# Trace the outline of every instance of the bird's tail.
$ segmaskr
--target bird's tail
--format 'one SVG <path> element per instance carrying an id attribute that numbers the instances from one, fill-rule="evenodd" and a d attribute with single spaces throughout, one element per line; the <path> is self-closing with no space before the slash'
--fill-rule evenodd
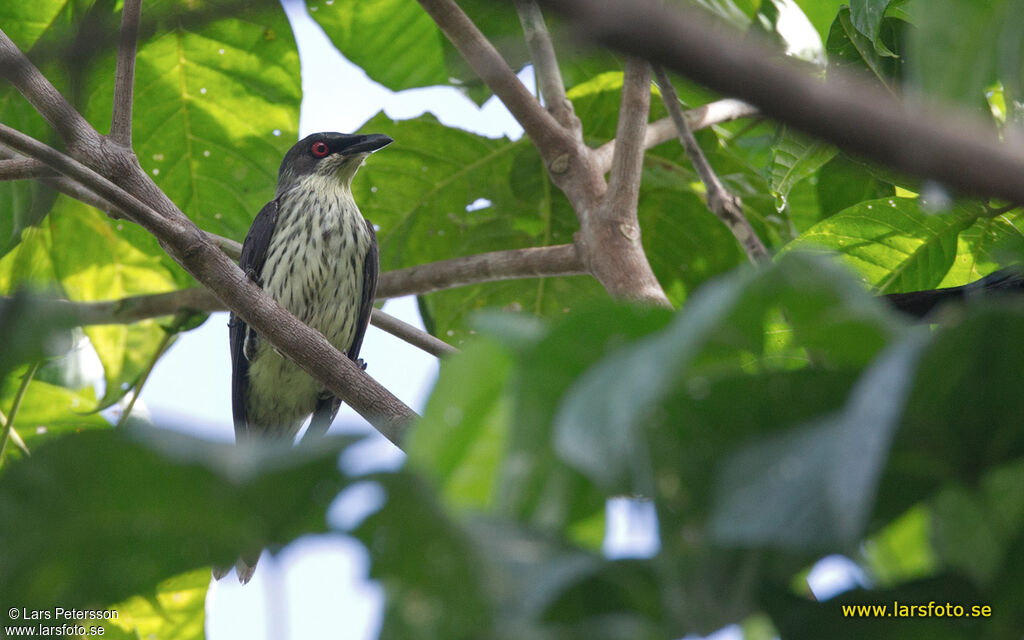
<path id="1" fill-rule="evenodd" d="M 962 301 L 982 295 L 1024 294 L 1024 269 L 1020 265 L 999 270 L 979 280 L 956 287 L 884 295 L 883 299 L 895 309 L 919 318 L 924 318 L 943 304 L 952 301 Z"/>
<path id="2" fill-rule="evenodd" d="M 240 583 L 244 585 L 250 581 L 254 574 L 259 559 L 260 551 L 253 554 L 247 553 L 239 556 L 234 566 Z M 214 579 L 219 580 L 229 573 L 233 567 L 227 566 L 213 566 L 212 571 Z"/>

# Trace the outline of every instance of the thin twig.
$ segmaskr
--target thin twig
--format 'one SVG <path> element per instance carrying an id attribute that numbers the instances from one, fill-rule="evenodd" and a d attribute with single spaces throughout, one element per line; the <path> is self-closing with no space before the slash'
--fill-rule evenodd
<path id="1" fill-rule="evenodd" d="M 576 252 L 575 246 L 570 244 L 545 247 L 500 251 L 450 259 L 382 273 L 378 282 L 377 299 L 384 299 L 413 294 L 419 295 L 465 285 L 512 279 L 553 276 L 583 275 L 587 273 Z"/>
<path id="2" fill-rule="evenodd" d="M 9 431 L 9 441 L 17 447 L 24 455 L 28 456 L 32 455 L 26 444 L 19 434 L 16 428 L 12 426 Z M 0 427 L 7 423 L 7 418 L 1 410 L 0 413 Z"/>
<path id="3" fill-rule="evenodd" d="M 165 329 L 164 334 L 157 348 L 148 362 L 145 369 L 134 386 L 131 397 L 127 405 L 122 412 L 115 426 L 120 427 L 125 424 L 137 401 L 141 394 L 145 384 L 148 381 L 157 362 L 169 346 L 177 331 Z"/>
<path id="4" fill-rule="evenodd" d="M 513 0 L 522 25 L 540 90 L 548 109 L 559 123 L 577 136 L 581 136 L 581 123 L 574 113 L 572 103 L 567 99 L 565 88 L 554 47 L 543 16 L 535 0 Z"/>
<path id="5" fill-rule="evenodd" d="M 668 75 L 660 65 L 655 65 L 654 69 L 664 103 L 676 128 L 678 138 L 693 166 L 705 187 L 707 208 L 724 223 L 740 244 L 751 263 L 760 264 L 769 261 L 770 257 L 766 248 L 743 213 L 742 205 L 738 197 L 728 191 L 711 166 L 691 130 L 683 113 L 675 90 Z"/>
<path id="6" fill-rule="evenodd" d="M 541 0 L 543 4 L 569 17 L 579 31 L 604 46 L 660 64 L 720 93 L 740 98 L 758 107 L 763 114 L 866 159 L 888 166 L 908 175 L 933 179 L 957 191 L 980 196 L 1001 198 L 1009 202 L 1024 204 L 1024 152 L 998 141 L 992 128 L 975 119 L 948 109 L 939 111 L 918 101 L 911 108 L 884 90 L 840 70 L 831 69 L 825 82 L 752 39 L 732 36 L 713 26 L 700 13 L 673 3 L 671 9 L 651 0 Z"/>
<path id="7" fill-rule="evenodd" d="M 0 29 L 0 75 L 12 83 L 43 117 L 61 136 L 69 148 L 98 142 L 99 135 L 76 109 L 65 99 L 16 46 L 4 32 Z"/>
<path id="8" fill-rule="evenodd" d="M 125 0 L 123 5 L 119 47 L 116 66 L 112 118 L 109 138 L 126 148 L 132 148 L 132 117 L 134 74 L 141 13 L 141 0 Z"/>
<path id="9" fill-rule="evenodd" d="M 418 328 L 380 310 L 375 308 L 371 315 L 371 324 L 380 329 L 426 352 L 439 358 L 457 353 L 457 349 L 432 335 Z"/>
<path id="10" fill-rule="evenodd" d="M 736 99 L 723 99 L 683 112 L 691 131 L 697 131 L 718 124 L 745 117 L 757 116 L 758 112 L 755 107 Z M 669 116 L 648 124 L 645 134 L 644 147 L 650 149 L 676 137 L 677 131 L 673 118 Z M 616 141 L 612 140 L 594 150 L 595 160 L 603 174 L 610 170 Z"/>
<path id="11" fill-rule="evenodd" d="M 37 360 L 24 375 L 12 401 L 12 405 L 3 424 L 2 430 L 0 430 L 0 460 L 2 460 L 6 445 L 12 431 L 14 423 L 22 401 L 33 378 L 40 364 Z"/>

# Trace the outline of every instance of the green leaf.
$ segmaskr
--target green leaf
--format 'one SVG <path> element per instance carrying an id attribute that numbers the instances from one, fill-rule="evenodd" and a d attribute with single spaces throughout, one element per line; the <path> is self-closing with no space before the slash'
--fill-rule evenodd
<path id="1" fill-rule="evenodd" d="M 39 2 L 23 3 L 5 3 L 0 9 L 0 24 L 3 24 L 4 33 L 23 51 L 29 50 L 46 31 L 68 3 L 68 0 L 40 0 Z"/>
<path id="2" fill-rule="evenodd" d="M 51 258 L 57 278 L 69 299 L 84 302 L 119 299 L 130 296 L 173 291 L 176 287 L 176 279 L 161 257 L 140 250 L 120 233 L 124 225 L 112 221 L 94 209 L 61 195 L 48 224 L 52 240 Z M 136 380 L 155 353 L 165 334 L 156 320 L 152 319 L 128 325 L 122 324 L 88 326 L 84 329 L 104 368 L 106 390 L 98 408 L 103 408 L 117 401 Z"/>
<path id="3" fill-rule="evenodd" d="M 457 354 L 443 359 L 439 376 L 422 419 L 409 436 L 406 449 L 411 464 L 428 473 L 439 484 L 447 503 L 461 508 L 485 509 L 491 506 L 498 479 L 498 465 L 504 452 L 509 426 L 506 403 L 502 398 L 511 366 L 511 358 L 509 352 L 491 339 L 477 339 L 470 342 Z"/>
<path id="4" fill-rule="evenodd" d="M 828 38 L 831 26 L 835 20 L 840 7 L 848 3 L 846 0 L 796 0 L 796 3 L 820 35 L 822 42 L 825 42 Z"/>
<path id="5" fill-rule="evenodd" d="M 720 488 L 709 529 L 720 543 L 730 545 L 828 549 L 857 540 L 865 528 L 882 472 L 887 464 L 890 444 L 903 413 L 921 355 L 930 338 L 925 330 L 909 334 L 882 353 L 852 389 L 847 405 L 837 415 L 824 418 L 807 426 L 738 451 L 724 463 L 719 477 Z"/>
<path id="6" fill-rule="evenodd" d="M 549 332 L 521 352 L 512 383 L 514 427 L 508 435 L 508 450 L 503 462 L 499 496 L 499 513 L 515 519 L 526 521 L 542 529 L 557 530 L 604 510 L 604 496 L 596 492 L 578 471 L 567 466 L 552 448 L 554 420 L 558 407 L 581 374 L 604 357 L 628 346 L 641 337 L 664 327 L 672 316 L 666 311 L 624 305 L 605 300 L 595 300 L 552 322 Z"/>
<path id="7" fill-rule="evenodd" d="M 785 207 L 791 190 L 796 185 L 811 176 L 838 154 L 837 148 L 825 143 L 800 136 L 786 129 L 779 141 L 775 146 L 771 180 L 771 189 L 777 200 L 777 206 L 780 210 Z"/>
<path id="8" fill-rule="evenodd" d="M 957 235 L 971 225 L 980 213 L 980 208 L 970 204 L 957 205 L 950 211 L 938 214 L 925 213 L 915 199 L 889 198 L 862 202 L 819 223 L 783 248 L 781 255 L 798 249 L 803 251 L 824 249 L 837 252 L 871 284 L 881 292 L 910 291 L 932 288 L 938 285 L 952 266 L 957 250 Z"/>
<path id="9" fill-rule="evenodd" d="M 95 413 L 84 413 L 94 408 L 96 401 L 95 395 L 90 388 L 75 391 L 35 379 L 29 386 L 20 406 L 14 427 L 31 451 L 45 442 L 59 436 L 81 432 L 85 430 L 109 428 L 111 423 Z M 10 405 L 14 388 L 0 396 L 0 405 L 6 410 Z"/>
<path id="10" fill-rule="evenodd" d="M 186 26 L 200 8 L 190 3 L 185 6 L 157 4 L 154 13 L 166 12 L 168 28 L 139 43 L 136 67 L 133 139 L 140 165 L 175 204 L 203 229 L 241 241 L 257 212 L 273 196 L 277 172 L 282 157 L 296 139 L 301 91 L 298 55 L 289 25 L 280 7 L 269 5 L 264 9 L 239 12 L 228 18 L 200 21 L 197 26 Z M 109 127 L 114 76 L 114 49 L 91 66 L 84 114 L 96 127 Z M 152 255 L 163 255 L 145 231 L 127 225 L 122 234 Z M 178 282 L 190 282 L 190 278 L 182 273 Z"/>
<path id="11" fill-rule="evenodd" d="M 205 604 L 207 592 L 211 579 L 211 572 L 207 566 L 199 569 L 170 578 L 158 584 L 153 592 L 132 597 L 110 607 L 119 614 L 116 620 L 104 620 L 102 625 L 106 631 L 103 635 L 109 638 L 132 640 L 139 638 L 152 638 L 182 640 L 205 640 Z"/>
<path id="12" fill-rule="evenodd" d="M 895 193 L 893 186 L 881 180 L 866 166 L 841 153 L 818 170 L 816 188 L 821 209 L 821 217 L 828 217 L 867 200 L 893 197 Z M 810 227 L 798 227 L 801 233 Z"/>
<path id="13" fill-rule="evenodd" d="M 240 447 L 199 440 L 167 432 L 123 429 L 85 432 L 55 439 L 34 451 L 32 457 L 5 466 L 0 487 L 0 544 L 6 551 L 0 561 L 0 599 L 30 607 L 109 605 L 135 594 L 145 593 L 167 578 L 198 567 L 231 564 L 239 551 L 288 542 L 299 534 L 325 530 L 325 509 L 343 484 L 336 462 L 339 451 L 352 440 L 330 439 L 317 448 Z"/>
<path id="14" fill-rule="evenodd" d="M 850 9 L 851 21 L 858 31 L 872 42 L 878 55 L 883 56 L 896 56 L 883 42 L 880 37 L 882 22 L 886 14 L 886 10 L 893 0 L 850 0 Z"/>
<path id="15" fill-rule="evenodd" d="M 894 57 L 879 37 L 874 41 L 859 30 L 855 25 L 849 8 L 843 6 L 836 17 L 829 32 L 826 44 L 826 50 L 831 65 L 859 72 L 867 70 L 884 86 L 890 87 L 899 76 L 900 70 L 899 59 Z M 897 30 L 896 25 L 901 21 L 894 21 L 893 30 Z M 884 47 L 883 52 L 878 50 Z"/>
<path id="16" fill-rule="evenodd" d="M 413 0 L 364 0 L 359 2 L 310 3 L 311 16 L 320 24 L 337 48 L 375 80 L 395 91 L 422 86 L 447 84 L 449 79 L 443 35 L 428 14 Z"/>
<path id="17" fill-rule="evenodd" d="M 994 218 L 986 217 L 979 218 L 969 227 L 959 234 L 957 252 L 953 265 L 939 286 L 944 287 L 960 285 L 976 280 L 996 270 L 1005 263 L 1009 257 L 1024 250 L 1024 211 L 1015 210 Z"/>
<path id="18" fill-rule="evenodd" d="M 364 70 L 370 77 L 394 91 L 433 85 L 451 85 L 463 89 L 478 105 L 491 95 L 490 91 L 419 4 L 413 0 L 364 0 L 360 2 L 331 1 L 309 3 L 310 14 L 321 26 L 340 52 Z M 530 62 L 519 20 L 511 4 L 497 4 L 489 0 L 462 0 L 459 7 L 498 50 L 511 67 L 518 70 Z M 615 57 L 606 52 L 581 51 L 568 26 L 549 18 L 549 28 L 557 50 L 563 77 L 568 86 L 573 86 L 602 71 L 622 67 Z"/>
<path id="19" fill-rule="evenodd" d="M 640 430 L 652 417 L 658 415 L 674 390 L 685 384 L 689 376 L 699 378 L 723 371 L 735 371 L 744 363 L 749 367 L 777 367 L 775 336 L 765 334 L 781 307 L 792 327 L 795 343 L 812 349 L 817 359 L 836 364 L 862 364 L 898 332 L 899 323 L 846 274 L 833 264 L 803 256 L 791 256 L 772 267 L 755 273 L 746 270 L 701 289 L 668 327 L 609 357 L 580 377 L 560 406 L 556 419 L 555 448 L 561 457 L 608 491 L 652 492 L 650 470 Z"/>

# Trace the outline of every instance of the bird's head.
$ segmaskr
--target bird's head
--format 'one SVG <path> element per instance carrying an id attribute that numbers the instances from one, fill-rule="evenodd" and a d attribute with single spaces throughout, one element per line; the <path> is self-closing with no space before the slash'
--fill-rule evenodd
<path id="1" fill-rule="evenodd" d="M 310 135 L 296 143 L 286 154 L 279 171 L 277 192 L 280 194 L 288 190 L 304 177 L 314 175 L 325 177 L 333 176 L 345 186 L 349 186 L 359 167 L 368 155 L 392 142 L 392 138 L 382 134 L 345 134 L 334 132 L 323 132 Z"/>

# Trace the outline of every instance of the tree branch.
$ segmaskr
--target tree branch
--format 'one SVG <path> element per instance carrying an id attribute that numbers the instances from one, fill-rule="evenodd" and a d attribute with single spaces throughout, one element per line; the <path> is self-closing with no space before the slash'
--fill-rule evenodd
<path id="1" fill-rule="evenodd" d="M 99 135 L 78 111 L 65 99 L 16 46 L 4 32 L 0 29 L 0 77 L 6 78 L 33 106 L 61 136 L 69 148 L 98 143 Z"/>
<path id="2" fill-rule="evenodd" d="M 541 93 L 549 110 L 560 125 L 573 132 L 575 137 L 582 137 L 581 123 L 574 113 L 572 103 L 568 100 L 553 44 L 543 16 L 535 0 L 513 0 L 523 28 Z"/>
<path id="3" fill-rule="evenodd" d="M 452 0 L 418 0 L 422 6 L 474 70 L 506 106 L 519 123 L 548 164 L 565 153 L 572 140 L 568 133 L 524 86 L 496 49 L 471 20 Z"/>
<path id="4" fill-rule="evenodd" d="M 134 73 L 141 12 L 141 0 L 125 0 L 123 4 L 119 46 L 116 66 L 112 118 L 109 138 L 125 148 L 132 148 L 132 116 Z"/>
<path id="5" fill-rule="evenodd" d="M 643 250 L 637 211 L 643 162 L 645 131 L 649 113 L 651 86 L 650 65 L 637 59 L 629 59 L 626 63 L 618 125 L 616 136 L 617 141 L 607 191 L 598 207 L 583 220 L 577 239 L 584 245 L 584 256 L 590 271 L 597 277 L 613 297 L 638 300 L 650 304 L 667 307 L 671 306 L 653 273 Z"/>
<path id="6" fill-rule="evenodd" d="M 691 131 L 697 131 L 718 124 L 745 117 L 756 116 L 760 112 L 754 107 L 737 99 L 721 99 L 684 112 L 683 113 Z M 648 124 L 645 134 L 644 147 L 650 149 L 676 137 L 677 129 L 672 117 L 669 116 Z M 616 141 L 613 139 L 595 150 L 595 162 L 603 173 L 610 171 Z"/>
<path id="7" fill-rule="evenodd" d="M 543 0 L 544 4 L 568 16 L 583 33 L 602 45 L 661 64 L 725 95 L 735 96 L 758 106 L 762 113 L 855 154 L 916 177 L 933 179 L 965 193 L 1024 203 L 1024 155 L 998 142 L 993 131 L 973 119 L 917 106 L 909 108 L 884 90 L 832 68 L 825 83 L 749 39 L 734 38 L 711 26 L 699 12 L 674 5 L 671 10 L 652 0 Z"/>
<path id="8" fill-rule="evenodd" d="M 0 160 L 0 181 L 4 181 L 51 177 L 58 175 L 55 171 L 46 165 L 32 158 L 16 157 L 7 159 Z"/>
<path id="9" fill-rule="evenodd" d="M 744 215 L 740 199 L 728 191 L 711 166 L 699 145 L 684 116 L 675 90 L 668 75 L 660 65 L 655 65 L 654 70 L 660 87 L 663 100 L 677 131 L 678 138 L 693 166 L 705 187 L 706 193 L 706 203 L 709 210 L 724 223 L 740 244 L 752 264 L 766 263 L 770 258 L 766 248 Z"/>
<path id="10" fill-rule="evenodd" d="M 371 324 L 384 331 L 436 357 L 440 358 L 459 352 L 456 348 L 422 330 L 378 309 L 374 308 L 371 315 Z"/>
<path id="11" fill-rule="evenodd" d="M 41 299 L 36 302 L 43 313 L 59 314 L 78 326 L 130 324 L 144 320 L 190 312 L 212 313 L 227 310 L 226 306 L 208 289 L 201 287 L 194 287 L 165 293 L 133 296 L 115 300 L 82 302 L 54 299 Z M 437 338 L 378 309 L 374 309 L 371 316 L 371 324 L 433 355 L 440 357 L 457 352 L 455 348 Z M 10 300 L 4 295 L 0 302 Z"/>
<path id="12" fill-rule="evenodd" d="M 549 247 L 531 248 L 493 252 L 451 259 L 382 273 L 378 282 L 377 299 L 393 298 L 411 294 L 419 295 L 460 286 L 502 280 L 537 277 L 576 275 L 584 275 L 588 273 L 577 255 L 575 245 L 558 245 Z"/>

